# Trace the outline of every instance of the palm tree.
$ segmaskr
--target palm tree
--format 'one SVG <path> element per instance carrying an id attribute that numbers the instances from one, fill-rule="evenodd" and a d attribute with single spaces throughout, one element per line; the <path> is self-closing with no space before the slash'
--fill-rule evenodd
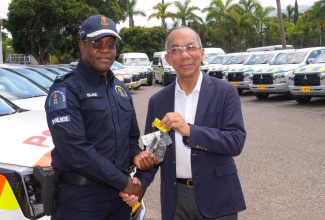
<path id="1" fill-rule="evenodd" d="M 308 20 L 315 24 L 316 27 L 314 28 L 318 29 L 319 33 L 319 46 L 321 46 L 322 42 L 322 38 L 321 40 L 322 34 L 322 28 L 325 28 L 325 16 L 324 10 L 322 6 L 320 1 L 315 3 L 314 4 L 307 12 Z"/>
<path id="2" fill-rule="evenodd" d="M 287 18 L 288 22 L 293 22 L 293 19 L 294 9 L 295 11 L 294 7 L 293 7 L 290 5 L 289 5 L 286 7 L 287 11 L 287 15 L 288 17 Z"/>
<path id="3" fill-rule="evenodd" d="M 135 26 L 134 21 L 134 20 L 133 16 L 138 15 L 144 16 L 145 17 L 146 15 L 144 11 L 139 10 L 135 9 L 137 2 L 137 0 L 128 0 L 127 3 L 127 9 L 126 14 L 128 15 L 129 19 L 129 27 L 132 28 Z"/>
<path id="4" fill-rule="evenodd" d="M 305 22 L 302 17 L 299 17 L 296 24 L 295 24 L 291 22 L 287 22 L 285 23 L 286 31 L 288 38 L 297 37 L 300 39 L 300 47 L 303 48 L 303 44 L 302 44 L 304 36 L 305 36 L 305 32 L 309 27 L 312 24 L 309 22 Z"/>
<path id="5" fill-rule="evenodd" d="M 275 10 L 275 8 L 271 6 L 268 6 L 264 8 L 260 5 L 257 5 L 255 10 L 252 14 L 253 16 L 252 18 L 254 25 L 253 25 L 256 30 L 257 33 L 260 37 L 262 45 L 264 46 L 265 40 L 265 29 L 268 25 L 272 25 L 273 20 L 269 15 L 270 12 L 274 10 Z"/>
<path id="6" fill-rule="evenodd" d="M 241 5 L 244 9 L 244 13 L 248 13 L 253 11 L 255 7 L 258 3 L 257 0 L 241 0 L 239 1 L 239 5 Z"/>
<path id="7" fill-rule="evenodd" d="M 170 18 L 174 21 L 175 14 L 171 12 L 170 12 L 166 9 L 173 3 L 164 3 L 164 1 L 162 0 L 162 2 L 157 4 L 153 6 L 153 9 L 156 10 L 156 13 L 152 13 L 148 18 L 149 21 L 152 17 L 153 18 L 161 19 L 162 23 L 162 27 L 163 27 L 167 29 L 166 18 Z"/>
<path id="8" fill-rule="evenodd" d="M 181 20 L 181 24 L 182 26 L 186 26 L 186 21 L 191 21 L 195 20 L 199 18 L 194 12 L 194 11 L 199 10 L 201 9 L 195 6 L 189 6 L 189 5 L 191 2 L 191 0 L 185 0 L 184 4 L 181 4 L 183 3 L 179 1 L 175 1 L 174 4 L 176 7 L 178 11 L 175 16 L 177 18 Z"/>
<path id="9" fill-rule="evenodd" d="M 224 27 L 231 27 L 231 25 L 226 25 L 229 24 L 229 12 L 233 10 L 237 7 L 238 7 L 238 4 L 233 4 L 231 3 L 235 0 L 226 0 L 225 3 L 221 0 L 212 0 L 209 6 L 205 8 L 202 9 L 202 13 L 207 12 L 206 19 L 206 21 L 212 25 L 217 32 L 222 41 L 223 45 L 223 48 L 225 48 L 225 40 L 229 34 L 229 29 Z"/>

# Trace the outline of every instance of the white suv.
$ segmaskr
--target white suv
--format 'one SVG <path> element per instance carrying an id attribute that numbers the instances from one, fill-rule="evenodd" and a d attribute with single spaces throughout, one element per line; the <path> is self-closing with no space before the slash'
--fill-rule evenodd
<path id="1" fill-rule="evenodd" d="M 289 78 L 293 70 L 297 68 L 305 66 L 311 63 L 320 54 L 325 51 L 325 47 L 312 47 L 314 48 L 309 48 L 289 50 L 282 53 L 272 61 L 268 67 L 262 68 L 254 68 L 253 71 L 249 77 L 250 79 L 249 87 L 250 89 L 258 99 L 265 99 L 271 94 L 286 94 L 290 97 L 293 97 L 289 90 Z"/>
<path id="2" fill-rule="evenodd" d="M 325 52 L 324 52 L 318 56 L 314 62 L 306 67 L 299 68 L 295 69 L 289 79 L 289 89 L 298 103 L 307 103 L 314 97 L 325 97 Z"/>

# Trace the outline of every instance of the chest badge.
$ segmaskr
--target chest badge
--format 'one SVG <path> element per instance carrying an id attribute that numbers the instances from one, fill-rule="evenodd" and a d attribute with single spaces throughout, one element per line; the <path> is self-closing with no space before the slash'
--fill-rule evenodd
<path id="1" fill-rule="evenodd" d="M 124 97 L 122 98 L 127 98 L 127 94 L 122 87 L 118 86 L 115 86 L 115 90 L 119 96 Z"/>

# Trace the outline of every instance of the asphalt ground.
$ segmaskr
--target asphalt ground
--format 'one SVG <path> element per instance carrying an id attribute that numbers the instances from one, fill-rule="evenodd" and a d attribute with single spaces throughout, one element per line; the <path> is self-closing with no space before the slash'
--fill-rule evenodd
<path id="1" fill-rule="evenodd" d="M 247 209 L 239 213 L 239 220 L 321 220 L 325 219 L 325 98 L 313 98 L 310 103 L 300 104 L 282 95 L 271 95 L 265 100 L 259 100 L 249 91 L 244 91 L 240 96 L 247 135 L 245 146 L 241 155 L 235 158 L 246 202 Z M 137 114 L 141 135 L 143 134 L 148 102 L 151 95 L 163 88 L 162 85 L 153 83 L 153 86 L 142 86 L 132 93 Z M 160 174 L 157 173 L 155 180 L 148 189 L 144 197 L 146 208 L 145 220 L 160 220 Z"/>

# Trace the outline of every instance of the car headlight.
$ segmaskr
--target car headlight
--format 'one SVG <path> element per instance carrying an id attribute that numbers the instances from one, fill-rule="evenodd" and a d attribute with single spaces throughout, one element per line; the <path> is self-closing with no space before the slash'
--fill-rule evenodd
<path id="1" fill-rule="evenodd" d="M 319 77 L 321 81 L 322 80 L 325 79 L 325 73 L 319 73 Z"/>

